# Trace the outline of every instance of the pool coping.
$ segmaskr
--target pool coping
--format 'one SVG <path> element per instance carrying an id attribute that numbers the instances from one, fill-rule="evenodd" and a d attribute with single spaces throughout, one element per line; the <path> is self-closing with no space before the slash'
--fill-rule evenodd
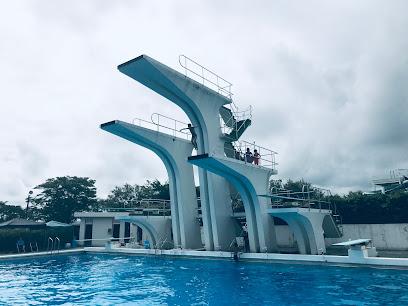
<path id="1" fill-rule="evenodd" d="M 248 261 L 256 261 L 276 263 L 314 264 L 327 265 L 363 266 L 374 267 L 397 268 L 408 269 L 408 258 L 365 257 L 357 258 L 351 258 L 348 256 L 324 255 L 281 254 L 275 253 L 238 253 L 238 260 L 243 262 Z M 84 253 L 105 253 L 112 254 L 135 255 L 174 257 L 198 259 L 214 259 L 233 260 L 233 253 L 222 251 L 200 251 L 180 249 L 161 250 L 157 249 L 135 249 L 123 247 L 114 248 L 112 247 L 108 249 L 104 247 L 87 247 L 83 248 L 67 249 L 51 252 L 41 252 L 23 253 L 0 255 L 0 260 L 9 260 L 42 257 L 48 257 L 58 255 L 66 255 Z"/>
<path id="2" fill-rule="evenodd" d="M 274 253 L 238 253 L 238 261 L 254 261 L 271 262 L 288 263 L 311 264 L 341 265 L 354 266 L 371 266 L 393 268 L 404 268 L 408 269 L 408 258 L 397 258 L 371 257 L 351 258 L 348 256 L 324 255 L 281 254 Z M 233 253 L 222 251 L 199 251 L 179 249 L 164 250 L 152 249 L 134 249 L 123 247 L 107 249 L 103 247 L 87 247 L 83 249 L 88 253 L 112 253 L 119 254 L 142 255 L 192 258 L 211 259 L 224 259 L 233 260 Z"/>
<path id="3" fill-rule="evenodd" d="M 31 252 L 17 253 L 0 255 L 0 260 L 6 260 L 23 259 L 27 258 L 44 257 L 60 255 L 67 255 L 72 254 L 85 253 L 86 252 L 84 248 L 74 248 L 72 249 L 65 249 L 51 252 L 49 251 Z"/>

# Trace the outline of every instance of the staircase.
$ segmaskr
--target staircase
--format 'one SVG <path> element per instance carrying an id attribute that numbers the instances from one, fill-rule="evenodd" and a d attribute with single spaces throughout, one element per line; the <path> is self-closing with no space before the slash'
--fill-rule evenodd
<path id="1" fill-rule="evenodd" d="M 331 214 L 331 215 L 324 218 L 323 223 L 323 228 L 325 235 L 326 238 L 339 238 L 343 236 L 343 230 L 341 222 L 337 221 L 336 222 L 337 217 L 341 217 L 338 215 Z"/>
<path id="2" fill-rule="evenodd" d="M 231 109 L 224 106 L 221 107 L 219 113 L 224 123 L 223 129 L 223 133 L 225 137 L 229 142 L 233 142 L 238 140 L 249 126 L 251 125 L 251 120 L 252 116 L 251 111 L 251 106 L 246 110 L 240 113 L 237 108 L 231 103 Z"/>

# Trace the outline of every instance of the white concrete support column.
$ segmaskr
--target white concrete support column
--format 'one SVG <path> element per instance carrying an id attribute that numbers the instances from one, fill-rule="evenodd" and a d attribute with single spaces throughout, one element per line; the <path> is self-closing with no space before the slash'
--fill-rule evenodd
<path id="1" fill-rule="evenodd" d="M 124 242 L 125 232 L 125 222 L 120 222 L 119 240 L 119 242 Z"/>
<path id="2" fill-rule="evenodd" d="M 248 229 L 248 235 L 251 252 L 275 252 L 278 250 L 277 246 L 275 230 L 273 218 L 270 217 L 267 212 L 268 206 L 268 201 L 263 198 L 259 198 L 257 194 L 263 194 L 267 192 L 269 177 L 277 171 L 247 163 L 230 158 L 215 154 L 210 155 L 206 154 L 189 158 L 189 162 L 206 169 L 229 180 L 236 187 L 240 194 L 244 203 Z"/>
<path id="3" fill-rule="evenodd" d="M 323 253 L 326 253 L 325 241 L 324 240 L 323 221 L 325 217 L 331 215 L 331 210 L 323 210 L 308 208 L 274 208 L 272 209 L 268 209 L 268 214 L 281 218 L 290 226 L 295 236 L 298 243 L 299 251 L 302 254 L 310 254 L 314 255 Z"/>
<path id="4" fill-rule="evenodd" d="M 218 93 L 151 58 L 145 55 L 143 55 L 123 64 L 118 67 L 120 71 L 158 93 L 176 104 L 184 110 L 191 122 L 196 128 L 198 148 L 198 154 L 209 152 L 216 146 L 224 146 L 224 141 L 220 136 L 220 130 L 219 111 L 221 106 L 231 103 L 230 99 Z M 235 235 L 234 224 L 233 220 L 228 221 L 223 217 L 226 207 L 230 207 L 230 195 L 228 189 L 218 188 L 219 179 L 214 179 L 212 174 L 202 170 L 200 177 L 200 187 L 202 200 L 203 216 L 204 232 L 206 248 L 228 250 L 229 246 L 228 240 L 232 240 Z M 220 224 L 220 220 L 227 222 Z"/>
<path id="5" fill-rule="evenodd" d="M 81 218 L 80 224 L 80 228 L 78 240 L 84 240 L 85 238 L 85 233 L 86 225 L 85 218 Z M 84 243 L 85 242 L 82 241 L 78 242 L 78 245 L 84 245 Z"/>
<path id="6" fill-rule="evenodd" d="M 172 225 L 171 220 L 168 216 L 122 216 L 114 218 L 122 222 L 127 222 L 135 224 L 140 227 L 149 239 L 151 248 L 160 248 L 164 245 L 167 249 L 172 247 L 171 240 L 171 229 Z M 167 243 L 163 244 L 165 240 Z"/>
<path id="7" fill-rule="evenodd" d="M 192 167 L 186 160 L 193 148 L 192 144 L 189 141 L 155 131 L 130 124 L 118 120 L 101 125 L 101 128 L 116 135 L 147 148 L 153 151 L 160 157 L 164 164 L 169 175 L 169 179 L 173 232 L 173 242 L 175 247 L 182 247 L 188 249 L 194 249 L 202 247 L 201 237 L 197 211 L 197 203 L 194 180 L 194 175 Z"/>

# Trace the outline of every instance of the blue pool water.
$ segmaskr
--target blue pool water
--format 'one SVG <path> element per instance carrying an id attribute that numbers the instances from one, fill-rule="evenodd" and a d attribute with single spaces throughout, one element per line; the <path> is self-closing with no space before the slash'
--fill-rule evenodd
<path id="1" fill-rule="evenodd" d="M 246 263 L 221 260 L 180 259 L 157 257 L 102 255 L 89 255 L 81 254 L 22 260 L 0 261 L 0 305 L 172 305 L 236 305 L 241 304 L 264 305 L 408 305 L 408 271 L 383 269 L 261 263 Z"/>

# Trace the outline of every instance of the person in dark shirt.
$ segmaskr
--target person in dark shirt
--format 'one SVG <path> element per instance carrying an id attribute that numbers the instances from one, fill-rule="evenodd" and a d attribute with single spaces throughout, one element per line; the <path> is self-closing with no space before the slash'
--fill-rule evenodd
<path id="1" fill-rule="evenodd" d="M 245 158 L 246 162 L 251 163 L 252 163 L 253 159 L 253 155 L 249 148 L 248 147 L 245 154 Z"/>
<path id="2" fill-rule="evenodd" d="M 197 135 L 195 131 L 195 128 L 197 128 L 197 126 L 193 126 L 189 123 L 187 128 L 184 128 L 179 131 L 181 131 L 187 129 L 189 130 L 192 136 L 191 141 L 191 142 L 196 150 L 198 149 L 197 144 Z"/>

